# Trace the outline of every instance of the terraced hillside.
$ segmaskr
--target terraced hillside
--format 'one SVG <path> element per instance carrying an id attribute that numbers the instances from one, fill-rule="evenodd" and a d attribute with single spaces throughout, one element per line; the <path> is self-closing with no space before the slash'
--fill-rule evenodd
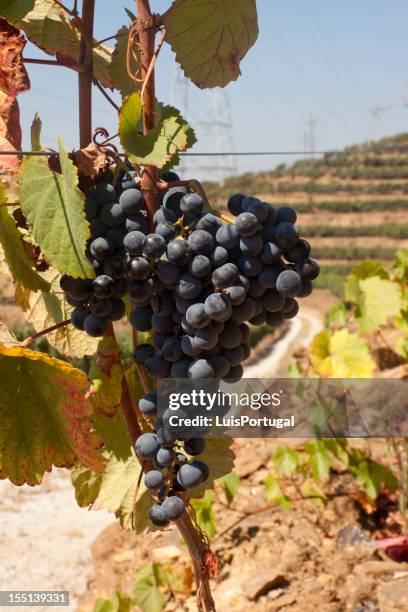
<path id="1" fill-rule="evenodd" d="M 322 261 L 323 269 L 319 284 L 336 292 L 340 290 L 344 277 L 355 263 L 367 257 L 387 261 L 393 258 L 396 249 L 408 246 L 408 132 L 374 142 L 350 147 L 341 152 L 326 155 L 318 159 L 298 161 L 292 165 L 280 165 L 275 170 L 254 174 L 249 173 L 228 179 L 221 186 L 208 182 L 206 189 L 212 203 L 221 207 L 232 193 L 240 192 L 255 195 L 278 206 L 284 204 L 293 205 L 300 214 L 299 223 L 303 236 L 313 238 L 314 255 Z"/>

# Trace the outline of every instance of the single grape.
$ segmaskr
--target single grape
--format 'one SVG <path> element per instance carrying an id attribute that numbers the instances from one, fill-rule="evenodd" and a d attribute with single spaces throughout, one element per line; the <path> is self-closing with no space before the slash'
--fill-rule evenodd
<path id="1" fill-rule="evenodd" d="M 91 280 L 87 279 L 75 279 L 64 274 L 61 278 L 60 283 L 61 289 L 65 292 L 70 294 L 73 298 L 81 300 L 87 300 L 92 294 L 93 288 Z"/>
<path id="2" fill-rule="evenodd" d="M 132 170 L 124 174 L 122 178 L 122 188 L 124 191 L 130 189 L 134 188 L 140 190 L 141 184 L 141 178 L 137 173 L 137 172 Z"/>
<path id="3" fill-rule="evenodd" d="M 97 317 L 93 314 L 89 314 L 84 320 L 83 327 L 84 325 L 84 330 L 89 336 L 94 337 L 99 337 L 103 336 L 107 328 L 107 323 L 108 325 L 107 319 Z"/>
<path id="4" fill-rule="evenodd" d="M 208 326 L 202 329 L 198 329 L 194 337 L 195 344 L 202 350 L 206 350 L 207 351 L 213 349 L 217 345 L 218 341 L 218 333 L 212 326 Z"/>
<path id="5" fill-rule="evenodd" d="M 312 281 L 318 277 L 320 272 L 320 266 L 315 260 L 307 258 L 308 259 L 302 259 L 297 262 L 295 268 L 298 273 L 304 279 L 308 281 Z"/>
<path id="6" fill-rule="evenodd" d="M 162 204 L 163 208 L 169 209 L 175 213 L 177 218 L 182 215 L 180 204 L 183 197 L 187 192 L 186 187 L 173 187 L 168 190 L 164 196 Z"/>
<path id="7" fill-rule="evenodd" d="M 139 409 L 144 415 L 151 416 L 157 416 L 157 392 L 150 392 L 141 397 L 139 401 Z"/>
<path id="8" fill-rule="evenodd" d="M 235 321 L 242 322 L 247 321 L 253 317 L 256 313 L 255 308 L 255 301 L 251 298 L 247 297 L 242 304 L 233 307 L 232 312 L 232 316 Z"/>
<path id="9" fill-rule="evenodd" d="M 183 352 L 181 348 L 181 344 L 179 339 L 174 337 L 169 337 L 164 343 L 162 349 L 163 356 L 167 361 L 171 362 L 175 362 L 180 360 L 183 356 Z"/>
<path id="10" fill-rule="evenodd" d="M 133 300 L 139 302 L 147 300 L 152 296 L 153 290 L 153 285 L 152 278 L 144 281 L 129 281 L 127 286 L 128 290 L 129 297 Z"/>
<path id="11" fill-rule="evenodd" d="M 143 197 L 141 191 L 135 188 L 129 188 L 122 193 L 119 199 L 119 204 L 124 212 L 128 215 L 136 214 L 142 210 L 144 206 L 144 202 Z"/>
<path id="12" fill-rule="evenodd" d="M 187 322 L 192 328 L 196 329 L 200 329 L 206 327 L 209 323 L 209 318 L 205 310 L 205 307 L 203 303 L 195 303 L 188 308 L 185 314 Z"/>
<path id="13" fill-rule="evenodd" d="M 229 198 L 227 205 L 229 211 L 232 215 L 236 217 L 243 212 L 242 203 L 246 196 L 245 196 L 241 194 L 235 194 Z"/>
<path id="14" fill-rule="evenodd" d="M 103 206 L 100 212 L 100 217 L 103 223 L 108 227 L 116 227 L 122 225 L 125 221 L 125 214 L 121 206 L 117 203 L 110 203 Z"/>
<path id="15" fill-rule="evenodd" d="M 266 311 L 271 312 L 279 312 L 283 307 L 285 302 L 285 298 L 275 289 L 269 289 L 262 298 L 263 305 Z"/>
<path id="16" fill-rule="evenodd" d="M 283 221 L 278 224 L 275 229 L 275 241 L 278 246 L 283 249 L 289 249 L 297 243 L 299 239 L 299 233 L 295 226 L 289 222 Z"/>
<path id="17" fill-rule="evenodd" d="M 233 306 L 241 304 L 245 300 L 247 292 L 245 288 L 240 285 L 233 285 L 225 290 L 225 294 L 229 299 L 232 305 Z"/>
<path id="18" fill-rule="evenodd" d="M 201 471 L 202 477 L 202 482 L 203 482 L 207 481 L 210 475 L 210 471 L 208 465 L 204 462 L 200 460 L 194 460 L 190 465 L 195 467 L 199 469 Z"/>
<path id="19" fill-rule="evenodd" d="M 211 234 L 214 238 L 219 228 L 222 226 L 222 221 L 212 213 L 207 213 L 199 219 L 196 225 L 196 230 L 204 230 Z"/>
<path id="20" fill-rule="evenodd" d="M 104 318 L 108 318 L 112 311 L 113 305 L 111 299 L 103 299 L 93 298 L 91 301 L 89 306 L 91 314 L 92 314 L 98 317 Z"/>
<path id="21" fill-rule="evenodd" d="M 204 230 L 195 230 L 189 235 L 188 240 L 188 244 L 191 250 L 196 254 L 206 255 L 210 253 L 214 245 L 214 239 L 212 235 Z"/>
<path id="22" fill-rule="evenodd" d="M 231 286 L 237 279 L 239 275 L 239 271 L 237 266 L 232 263 L 227 263 L 220 267 L 215 270 L 212 275 L 212 281 L 215 288 L 220 289 L 224 289 Z"/>
<path id="23" fill-rule="evenodd" d="M 114 202 L 116 195 L 116 191 L 113 185 L 106 183 L 99 183 L 91 193 L 91 196 L 99 206 L 102 206 Z"/>
<path id="24" fill-rule="evenodd" d="M 223 378 L 228 374 L 230 367 L 229 361 L 225 357 L 221 355 L 217 355 L 210 358 L 209 360 L 214 370 L 214 378 L 218 379 Z"/>
<path id="25" fill-rule="evenodd" d="M 254 234 L 258 231 L 259 227 L 259 222 L 256 216 L 249 212 L 242 212 L 237 218 L 235 222 L 235 226 L 236 230 L 240 236 L 250 236 Z"/>
<path id="26" fill-rule="evenodd" d="M 114 248 L 110 241 L 103 237 L 99 237 L 92 242 L 90 247 L 91 253 L 94 257 L 98 259 L 103 261 L 108 259 L 112 257 L 114 253 Z"/>
<path id="27" fill-rule="evenodd" d="M 148 230 L 148 223 L 146 217 L 139 213 L 140 214 L 130 215 L 126 218 L 125 225 L 127 232 L 132 232 L 137 231 L 146 234 Z"/>
<path id="28" fill-rule="evenodd" d="M 205 311 L 208 316 L 215 321 L 223 322 L 230 318 L 232 310 L 231 302 L 227 296 L 223 294 L 219 293 L 213 293 L 206 299 L 205 304 Z"/>
<path id="29" fill-rule="evenodd" d="M 242 336 L 241 332 L 237 323 L 233 321 L 228 321 L 225 325 L 223 332 L 219 336 L 219 345 L 223 348 L 228 349 L 232 349 L 238 347 L 242 342 Z"/>
<path id="30" fill-rule="evenodd" d="M 176 284 L 180 277 L 181 271 L 180 267 L 172 263 L 164 261 L 159 261 L 157 264 L 156 271 L 157 275 L 160 280 L 164 285 L 172 287 Z"/>
<path id="31" fill-rule="evenodd" d="M 164 478 L 162 473 L 158 470 L 150 470 L 145 474 L 144 479 L 144 483 L 147 488 L 151 490 L 157 490 L 162 486 L 164 482 Z"/>
<path id="32" fill-rule="evenodd" d="M 216 234 L 216 240 L 218 244 L 228 250 L 238 246 L 240 237 L 234 224 L 226 224 L 219 228 Z"/>
<path id="33" fill-rule="evenodd" d="M 167 221 L 163 221 L 157 225 L 156 230 L 156 234 L 162 236 L 166 242 L 166 243 L 176 238 L 178 232 L 178 228 L 174 224 Z"/>
<path id="34" fill-rule="evenodd" d="M 170 262 L 176 265 L 185 265 L 190 258 L 190 249 L 188 244 L 185 240 L 177 239 L 170 242 L 167 246 L 166 254 L 169 261 Z"/>
<path id="35" fill-rule="evenodd" d="M 171 210 L 167 208 L 160 208 L 154 213 L 153 220 L 156 225 L 157 225 L 163 222 L 169 222 L 173 224 L 177 221 L 177 215 Z"/>
<path id="36" fill-rule="evenodd" d="M 248 204 L 247 205 L 245 199 L 243 203 L 243 208 L 245 208 L 245 211 L 252 214 L 256 216 L 259 222 L 262 223 L 266 221 L 268 217 L 268 205 L 262 201 L 254 199 L 253 201 Z"/>
<path id="37" fill-rule="evenodd" d="M 89 314 L 89 311 L 86 309 L 77 307 L 76 306 L 71 313 L 71 322 L 75 328 L 84 331 L 84 323 L 86 318 Z"/>
<path id="38" fill-rule="evenodd" d="M 308 258 L 311 251 L 311 247 L 309 243 L 304 239 L 300 239 L 292 248 L 285 252 L 285 257 L 289 262 L 293 263 L 297 263 L 299 260 Z"/>
<path id="39" fill-rule="evenodd" d="M 278 277 L 281 272 L 281 268 L 277 266 L 268 266 L 263 269 L 259 275 L 258 280 L 261 285 L 267 289 L 273 288 L 276 286 L 276 282 Z"/>
<path id="40" fill-rule="evenodd" d="M 176 438 L 173 432 L 171 431 L 166 427 L 163 426 L 158 428 L 157 433 L 157 438 L 161 446 L 165 448 L 167 447 L 170 448 L 175 444 L 176 440 Z M 179 410 L 178 413 L 179 415 Z"/>
<path id="41" fill-rule="evenodd" d="M 211 263 L 209 259 L 204 255 L 197 255 L 190 260 L 188 267 L 189 273 L 198 278 L 204 278 L 211 273 Z"/>
<path id="42" fill-rule="evenodd" d="M 266 312 L 267 311 L 263 310 L 257 314 L 250 319 L 249 322 L 250 324 L 255 326 L 259 326 L 265 323 L 266 321 Z"/>
<path id="43" fill-rule="evenodd" d="M 265 293 L 266 292 L 266 288 L 262 285 L 260 283 L 257 278 L 251 278 L 250 285 L 248 292 L 248 296 L 254 298 L 258 298 L 262 297 Z"/>
<path id="44" fill-rule="evenodd" d="M 210 362 L 206 359 L 199 359 L 192 363 L 189 368 L 188 373 L 188 377 L 193 380 L 205 379 L 214 377 L 214 370 Z"/>
<path id="45" fill-rule="evenodd" d="M 262 252 L 264 247 L 264 243 L 262 238 L 259 234 L 255 234 L 250 236 L 242 236 L 240 240 L 240 248 L 242 253 L 247 256 L 257 256 Z"/>
<path id="46" fill-rule="evenodd" d="M 110 227 L 106 233 L 106 238 L 116 249 L 121 249 L 123 245 L 123 241 L 126 236 L 127 232 L 125 227 L 121 226 L 117 227 Z"/>
<path id="47" fill-rule="evenodd" d="M 169 521 L 164 514 L 162 507 L 162 505 L 158 504 L 154 504 L 150 509 L 149 514 L 149 518 L 153 525 L 160 527 L 164 527 L 168 525 Z"/>
<path id="48" fill-rule="evenodd" d="M 191 363 L 191 359 L 184 358 L 180 360 L 171 364 L 171 378 L 176 379 L 188 379 L 188 369 Z"/>
<path id="49" fill-rule="evenodd" d="M 204 200 L 199 194 L 195 193 L 188 193 L 181 198 L 180 205 L 181 210 L 184 214 L 189 213 L 197 216 L 202 213 L 204 206 Z"/>
<path id="50" fill-rule="evenodd" d="M 115 282 L 110 276 L 104 274 L 97 277 L 93 280 L 93 287 L 95 296 L 102 299 L 106 299 L 112 297 L 114 288 Z"/>
<path id="51" fill-rule="evenodd" d="M 143 364 L 145 363 L 146 359 L 154 354 L 154 349 L 151 344 L 144 343 L 139 345 L 138 345 L 135 349 L 133 353 L 134 359 L 136 363 Z"/>
<path id="52" fill-rule="evenodd" d="M 173 330 L 174 326 L 174 322 L 171 316 L 166 317 L 160 316 L 154 313 L 152 316 L 152 327 L 155 332 L 162 334 L 170 334 Z"/>
<path id="53" fill-rule="evenodd" d="M 123 244 L 124 247 L 131 257 L 136 257 L 142 255 L 143 245 L 145 238 L 145 234 L 139 231 L 133 231 L 128 233 L 124 239 Z"/>
<path id="54" fill-rule="evenodd" d="M 172 449 L 166 448 L 160 448 L 157 452 L 155 458 L 155 462 L 157 466 L 162 468 L 170 466 L 176 458 L 176 453 Z"/>
<path id="55" fill-rule="evenodd" d="M 296 212 L 292 207 L 286 206 L 281 206 L 276 211 L 276 216 L 275 223 L 277 224 L 283 222 L 287 222 L 293 224 L 295 224 L 297 220 L 297 216 Z"/>
<path id="56" fill-rule="evenodd" d="M 139 331 L 149 331 L 152 327 L 152 319 L 153 313 L 149 305 L 144 307 L 138 307 L 134 309 L 130 317 L 130 322 L 133 327 Z"/>
<path id="57" fill-rule="evenodd" d="M 185 510 L 185 505 L 184 501 L 180 498 L 173 495 L 166 498 L 163 502 L 162 507 L 162 511 L 164 515 L 169 521 L 173 521 L 177 520 L 181 517 Z"/>
<path id="58" fill-rule="evenodd" d="M 174 294 L 175 299 L 175 303 L 177 311 L 183 315 L 187 312 L 188 308 L 195 303 L 196 303 L 195 300 L 187 300 L 178 296 L 174 291 L 175 295 Z"/>
<path id="59" fill-rule="evenodd" d="M 144 459 L 149 459 L 153 458 L 156 454 L 160 447 L 160 444 L 155 433 L 143 433 L 136 441 L 135 446 L 135 450 L 137 455 Z"/>
<path id="60" fill-rule="evenodd" d="M 184 273 L 179 279 L 176 285 L 176 289 L 177 295 L 185 299 L 193 299 L 197 297 L 200 293 L 202 289 L 202 280 L 193 276 L 189 273 Z"/>
<path id="61" fill-rule="evenodd" d="M 273 327 L 277 327 L 279 326 L 283 323 L 284 319 L 282 312 L 266 312 L 266 322 L 269 326 Z"/>
<path id="62" fill-rule="evenodd" d="M 213 268 L 218 268 L 229 262 L 230 257 L 227 249 L 223 247 L 218 245 L 212 251 L 209 256 L 211 264 Z"/>
<path id="63" fill-rule="evenodd" d="M 200 467 L 187 463 L 180 466 L 176 477 L 178 482 L 183 488 L 187 489 L 191 489 L 197 486 L 203 482 L 203 473 Z"/>
<path id="64" fill-rule="evenodd" d="M 178 174 L 173 171 L 164 171 L 160 173 L 160 180 L 166 182 L 175 182 L 180 181 L 180 178 Z"/>
<path id="65" fill-rule="evenodd" d="M 147 260 L 142 257 L 135 257 L 130 259 L 127 265 L 127 272 L 130 279 L 135 280 L 145 280 L 149 277 L 151 273 L 151 269 Z"/>
<path id="66" fill-rule="evenodd" d="M 284 270 L 279 276 L 276 282 L 276 288 L 279 293 L 285 297 L 295 297 L 300 291 L 302 287 L 302 280 L 300 276 L 297 271 L 291 270 Z"/>
<path id="67" fill-rule="evenodd" d="M 123 257 L 117 256 L 103 263 L 103 269 L 104 273 L 114 279 L 123 278 L 126 272 L 126 265 Z"/>
<path id="68" fill-rule="evenodd" d="M 282 254 L 281 249 L 274 242 L 268 242 L 264 244 L 264 245 L 261 257 L 264 263 L 268 264 L 272 264 L 279 261 Z"/>
<path id="69" fill-rule="evenodd" d="M 307 297 L 312 293 L 313 289 L 313 285 L 311 281 L 306 280 L 302 279 L 302 287 L 300 291 L 297 296 L 299 298 L 303 298 Z"/>
<path id="70" fill-rule="evenodd" d="M 92 219 L 90 222 L 90 230 L 92 239 L 95 239 L 100 237 L 104 237 L 106 234 L 107 228 L 100 218 L 99 217 Z"/>
<path id="71" fill-rule="evenodd" d="M 239 364 L 239 365 L 231 367 L 228 374 L 226 378 L 230 383 L 240 381 L 243 377 L 244 372 L 243 368 L 241 364 Z"/>
<path id="72" fill-rule="evenodd" d="M 166 378 L 170 373 L 170 366 L 169 362 L 165 360 L 161 352 L 157 352 L 146 360 L 145 365 L 153 377 L 158 378 Z"/>
<path id="73" fill-rule="evenodd" d="M 194 357 L 200 355 L 201 351 L 196 342 L 195 338 L 187 335 L 181 337 L 181 348 L 184 354 L 190 357 Z"/>
<path id="74" fill-rule="evenodd" d="M 291 319 L 297 316 L 297 315 L 299 311 L 299 305 L 296 300 L 293 300 L 293 303 L 291 308 L 290 309 L 286 309 L 283 313 L 284 318 L 287 319 Z"/>
<path id="75" fill-rule="evenodd" d="M 150 234 L 146 236 L 143 245 L 143 253 L 147 258 L 152 259 L 159 259 L 166 249 L 166 240 L 161 235 L 157 234 Z"/>
<path id="76" fill-rule="evenodd" d="M 238 260 L 238 266 L 240 271 L 245 275 L 249 277 L 254 277 L 261 273 L 263 266 L 262 260 L 258 257 L 253 257 L 241 255 Z"/>

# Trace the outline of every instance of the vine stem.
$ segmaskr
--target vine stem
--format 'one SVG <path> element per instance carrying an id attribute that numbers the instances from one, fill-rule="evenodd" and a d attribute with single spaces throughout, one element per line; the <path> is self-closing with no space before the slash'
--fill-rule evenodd
<path id="1" fill-rule="evenodd" d="M 71 323 L 69 319 L 54 325 L 25 339 L 22 344 L 25 347 L 30 345 L 35 340 L 61 328 L 65 327 Z"/>
<path id="2" fill-rule="evenodd" d="M 80 43 L 79 63 L 85 65 L 87 68 L 86 72 L 79 73 L 78 77 L 79 97 L 80 144 L 80 148 L 86 148 L 92 140 L 92 88 L 93 82 L 92 57 L 92 47 L 94 24 L 95 0 L 83 0 L 82 15 L 81 23 L 82 27 L 82 31 Z"/>
<path id="3" fill-rule="evenodd" d="M 139 45 L 141 56 L 140 74 L 143 84 L 142 88 L 143 120 L 144 134 L 146 134 L 156 126 L 156 118 L 155 73 L 154 67 L 155 55 L 155 37 L 157 26 L 155 19 L 151 12 L 149 0 L 136 0 L 136 7 L 138 23 Z M 210 583 L 210 568 L 212 563 L 216 565 L 215 559 L 206 542 L 193 524 L 189 515 L 186 511 L 176 524 L 186 544 L 193 563 L 197 593 L 197 607 L 200 612 L 215 612 L 215 605 L 211 594 Z M 157 187 L 159 176 L 156 166 L 149 165 L 144 167 L 142 178 L 142 189 L 147 210 L 150 228 L 153 229 L 153 216 L 159 205 L 159 191 Z"/>

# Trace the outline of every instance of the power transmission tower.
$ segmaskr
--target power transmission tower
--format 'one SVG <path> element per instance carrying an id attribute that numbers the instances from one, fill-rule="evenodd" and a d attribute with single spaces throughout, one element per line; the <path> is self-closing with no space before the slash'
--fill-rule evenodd
<path id="1" fill-rule="evenodd" d="M 319 122 L 318 117 L 314 113 L 310 112 L 307 119 L 306 124 L 306 129 L 304 135 L 304 144 L 305 150 L 311 152 L 311 158 L 314 159 L 315 152 L 316 148 L 316 128 Z"/>
<path id="2" fill-rule="evenodd" d="M 183 74 L 179 67 L 175 66 L 173 74 L 171 90 L 171 100 L 173 105 L 178 108 L 196 131 L 199 142 L 205 144 L 207 151 L 215 153 L 234 152 L 233 126 L 231 116 L 231 110 L 227 94 L 224 89 L 216 89 L 207 95 L 209 106 L 205 117 L 190 112 L 189 103 L 190 96 L 194 93 L 193 86 Z M 234 174 L 238 171 L 236 156 L 201 157 L 187 156 L 182 158 L 179 169 L 184 178 L 193 177 L 202 180 L 208 180 L 221 182 L 227 177 Z"/>

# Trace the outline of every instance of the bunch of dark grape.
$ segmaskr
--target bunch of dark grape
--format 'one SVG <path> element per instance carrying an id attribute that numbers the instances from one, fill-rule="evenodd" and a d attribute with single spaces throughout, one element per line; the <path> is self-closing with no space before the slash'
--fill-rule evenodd
<path id="1" fill-rule="evenodd" d="M 213 213 L 204 211 L 204 200 L 198 193 L 190 193 L 183 187 L 173 187 L 166 192 L 154 217 L 154 231 L 149 234 L 144 202 L 137 175 L 131 172 L 124 176 L 119 189 L 102 182 L 87 196 L 87 212 L 92 234 L 88 252 L 97 276 L 93 281 L 62 277 L 61 285 L 74 309 L 71 317 L 74 325 L 92 336 L 103 336 L 109 321 L 121 319 L 126 309 L 121 298 L 128 294 L 133 306 L 130 322 L 140 332 L 153 332 L 152 344 L 141 344 L 135 349 L 134 357 L 154 378 L 239 380 L 243 375 L 242 363 L 250 356 L 250 325 L 266 324 L 274 328 L 297 315 L 299 308 L 296 298 L 310 296 L 313 280 L 319 275 L 319 265 L 310 256 L 310 244 L 301 238 L 295 225 L 297 218 L 295 210 L 287 206 L 276 208 L 258 199 L 238 194 L 231 197 L 228 203 L 229 212 L 235 217 L 235 223 L 226 223 Z M 159 417 L 157 411 L 157 393 L 149 393 L 140 400 L 139 409 L 144 415 L 155 418 L 155 432 L 142 434 L 136 442 L 136 452 L 141 459 L 153 461 L 154 468 L 145 474 L 145 487 L 155 492 L 158 502 L 151 507 L 150 517 L 153 524 L 163 526 L 180 517 L 186 508 L 180 492 L 197 487 L 209 478 L 208 465 L 194 458 L 204 452 L 205 444 L 203 437 L 178 442 L 167 422 L 168 411 Z M 169 173 L 161 178 L 167 182 L 180 180 L 176 174 Z"/>
<path id="2" fill-rule="evenodd" d="M 140 188 L 140 181 L 136 173 L 132 171 L 124 175 L 116 187 L 110 182 L 100 182 L 86 196 L 86 215 L 89 222 L 91 235 L 87 248 L 87 256 L 93 266 L 96 275 L 95 279 L 75 279 L 66 275 L 61 278 L 61 286 L 70 305 L 74 306 L 71 316 L 71 321 L 74 326 L 93 337 L 103 336 L 107 328 L 109 322 L 122 319 L 125 313 L 125 306 L 123 299 L 128 293 L 127 267 L 129 258 L 124 247 L 124 242 L 128 233 L 137 231 L 146 235 L 148 224 L 145 212 L 145 203 Z"/>

